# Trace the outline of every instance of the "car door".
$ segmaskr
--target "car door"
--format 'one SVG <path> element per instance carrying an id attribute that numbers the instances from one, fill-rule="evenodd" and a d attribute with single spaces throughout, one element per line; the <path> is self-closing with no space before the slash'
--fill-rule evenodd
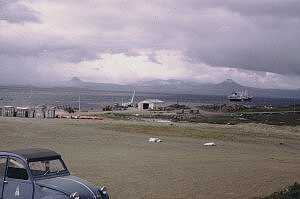
<path id="1" fill-rule="evenodd" d="M 4 180 L 5 176 L 6 168 L 7 157 L 3 156 L 0 156 L 0 199 L 3 199 L 2 194 L 3 194 Z"/>
<path id="2" fill-rule="evenodd" d="M 26 164 L 20 159 L 12 157 L 8 158 L 6 175 L 4 180 L 5 180 L 3 191 L 3 199 L 31 199 L 33 196 L 33 185 L 32 181 L 31 181 L 28 173 Z"/>

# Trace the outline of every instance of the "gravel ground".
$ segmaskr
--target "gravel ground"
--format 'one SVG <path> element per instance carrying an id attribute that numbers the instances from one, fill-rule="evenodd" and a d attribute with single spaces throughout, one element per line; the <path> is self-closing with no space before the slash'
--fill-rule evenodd
<path id="1" fill-rule="evenodd" d="M 300 127 L 283 127 L 257 124 L 227 125 L 199 124 L 164 124 L 126 121 L 117 121 L 106 119 L 100 121 L 80 120 L 44 120 L 9 118 L 0 118 L 0 150 L 6 150 L 30 147 L 40 147 L 54 149 L 62 154 L 71 172 L 96 184 L 106 185 L 111 193 L 111 198 L 199 198 L 250 198 L 267 195 L 297 181 L 300 182 Z M 158 136 L 164 141 L 161 143 L 148 143 L 147 139 L 152 136 Z M 202 144 L 212 141 L 216 143 L 217 147 L 206 147 Z"/>

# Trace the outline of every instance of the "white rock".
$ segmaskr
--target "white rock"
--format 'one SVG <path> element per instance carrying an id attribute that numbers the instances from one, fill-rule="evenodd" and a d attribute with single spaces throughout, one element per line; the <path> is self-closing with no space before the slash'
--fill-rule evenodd
<path id="1" fill-rule="evenodd" d="M 213 142 L 209 142 L 211 143 L 205 143 L 204 146 L 215 146 L 217 145 Z"/>
<path id="2" fill-rule="evenodd" d="M 149 142 L 156 142 L 157 143 L 162 142 L 162 140 L 156 137 L 151 137 L 150 139 L 149 137 Z"/>

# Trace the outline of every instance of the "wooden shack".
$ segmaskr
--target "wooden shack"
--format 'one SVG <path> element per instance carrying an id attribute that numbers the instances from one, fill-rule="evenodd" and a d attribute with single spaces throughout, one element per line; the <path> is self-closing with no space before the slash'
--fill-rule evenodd
<path id="1" fill-rule="evenodd" d="M 38 119 L 42 119 L 46 117 L 46 106 L 39 106 L 35 107 L 35 110 L 34 117 Z"/>
<path id="2" fill-rule="evenodd" d="M 165 102 L 158 99 L 147 99 L 149 100 L 145 100 L 138 103 L 138 110 L 142 111 L 145 110 L 158 110 L 161 106 L 162 102 L 163 103 Z"/>
<path id="3" fill-rule="evenodd" d="M 31 118 L 35 118 L 35 108 L 30 108 L 29 112 L 29 116 L 27 117 Z"/>
<path id="4" fill-rule="evenodd" d="M 29 116 L 29 108 L 23 107 L 17 107 L 16 115 L 17 117 L 28 118 Z"/>
<path id="5" fill-rule="evenodd" d="M 15 110 L 14 106 L 4 106 L 2 112 L 3 117 L 14 117 L 15 115 Z"/>
<path id="6" fill-rule="evenodd" d="M 50 107 L 52 108 L 47 109 L 46 114 L 46 118 L 55 118 L 56 114 L 55 116 L 56 112 L 56 108 L 54 107 Z"/>

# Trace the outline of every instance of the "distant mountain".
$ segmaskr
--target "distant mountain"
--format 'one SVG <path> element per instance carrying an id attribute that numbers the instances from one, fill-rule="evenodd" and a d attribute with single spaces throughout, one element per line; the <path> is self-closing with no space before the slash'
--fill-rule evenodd
<path id="1" fill-rule="evenodd" d="M 191 81 L 187 81 L 177 80 L 172 79 L 170 80 L 155 80 L 138 82 L 131 85 L 134 87 L 138 90 L 148 91 L 155 92 L 178 93 L 189 93 L 193 94 L 214 95 L 227 95 L 231 93 L 233 91 L 238 89 L 242 89 L 244 87 L 231 80 L 227 80 L 223 82 L 218 84 L 200 83 Z"/>
<path id="2" fill-rule="evenodd" d="M 81 82 L 81 79 L 77 77 L 73 77 L 69 82 L 70 85 L 79 86 L 84 83 L 83 82 L 82 80 Z"/>
<path id="3" fill-rule="evenodd" d="M 90 89 L 96 90 L 111 91 L 128 91 L 130 90 L 130 86 L 126 85 L 113 84 L 109 83 L 103 83 L 87 82 L 83 81 L 79 78 L 77 77 L 73 77 L 72 79 L 62 84 L 60 84 L 60 86 L 67 87 L 74 87 Z"/>
<path id="4" fill-rule="evenodd" d="M 217 84 L 206 84 L 189 81 L 171 80 L 159 80 L 161 81 L 156 80 L 152 83 L 154 81 L 144 82 L 141 84 L 138 83 L 134 85 L 138 89 L 153 91 L 157 91 L 169 93 L 187 93 L 205 95 L 224 95 L 226 96 L 230 94 L 235 91 L 247 90 L 250 95 L 261 97 L 265 97 L 284 98 L 284 97 L 289 98 L 293 97 L 300 98 L 300 89 L 296 90 L 272 89 L 264 89 L 244 86 L 237 83 L 231 79 L 229 79 Z"/>
<path id="5" fill-rule="evenodd" d="M 285 97 L 289 98 L 294 97 L 300 98 L 300 89 L 296 90 L 270 89 L 265 89 L 249 87 L 244 86 L 237 83 L 234 80 L 228 79 L 223 82 L 216 84 L 205 84 L 192 81 L 185 81 L 173 79 L 165 80 L 159 79 L 147 81 L 141 81 L 136 83 L 125 85 L 114 84 L 106 83 L 102 83 L 86 82 L 81 80 L 77 77 L 73 77 L 70 81 L 65 82 L 62 86 L 75 87 L 90 89 L 108 91 L 119 91 L 128 92 L 134 89 L 138 92 L 164 93 L 177 94 L 188 94 L 211 95 L 228 95 L 235 91 L 247 90 L 250 95 L 262 97 Z"/>
<path id="6" fill-rule="evenodd" d="M 233 88 L 238 89 L 243 88 L 243 86 L 237 83 L 231 79 L 228 79 L 220 83 L 214 85 L 217 87 L 224 88 L 232 89 Z"/>

